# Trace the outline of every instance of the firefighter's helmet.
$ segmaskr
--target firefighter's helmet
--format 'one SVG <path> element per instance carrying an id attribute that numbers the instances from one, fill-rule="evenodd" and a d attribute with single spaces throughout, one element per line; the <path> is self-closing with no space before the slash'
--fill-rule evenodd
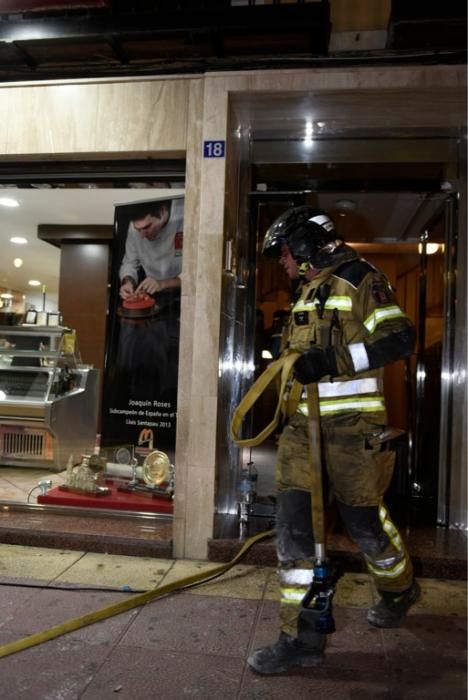
<path id="1" fill-rule="evenodd" d="M 270 257 L 280 257 L 282 245 L 287 245 L 292 256 L 300 266 L 306 269 L 311 266 L 318 270 L 330 264 L 330 256 L 337 246 L 336 240 L 342 241 L 342 236 L 337 234 L 333 221 L 325 211 L 307 206 L 300 206 L 289 209 L 276 219 L 266 232 L 262 250 L 263 254 Z"/>

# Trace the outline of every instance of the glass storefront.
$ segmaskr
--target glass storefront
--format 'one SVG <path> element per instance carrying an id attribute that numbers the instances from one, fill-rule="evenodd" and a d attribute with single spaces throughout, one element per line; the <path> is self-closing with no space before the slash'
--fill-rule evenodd
<path id="1" fill-rule="evenodd" d="M 62 172 L 32 173 L 28 179 L 26 166 L 10 171 L 0 193 L 0 225 L 4 254 L 0 269 L 0 498 L 2 505 L 60 506 L 129 513 L 172 513 L 180 303 L 180 281 L 183 245 L 184 162 L 153 164 L 152 172 L 120 164 L 111 171 L 94 163 L 86 174 L 73 172 L 69 164 L 63 164 Z"/>

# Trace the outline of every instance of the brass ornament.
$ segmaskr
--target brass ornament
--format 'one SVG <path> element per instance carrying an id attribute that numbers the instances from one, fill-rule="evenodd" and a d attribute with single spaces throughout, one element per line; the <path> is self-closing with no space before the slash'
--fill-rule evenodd
<path id="1" fill-rule="evenodd" d="M 98 455 L 91 455 L 82 455 L 79 463 L 75 464 L 72 454 L 70 455 L 67 466 L 66 479 L 66 483 L 59 487 L 59 489 L 87 495 L 110 495 L 111 489 L 106 486 L 105 478 L 106 460 Z"/>
<path id="2" fill-rule="evenodd" d="M 159 450 L 155 450 L 147 455 L 143 463 L 143 478 L 146 484 L 153 486 L 157 486 L 166 481 L 168 481 L 170 474 L 170 461 L 167 454 Z"/>

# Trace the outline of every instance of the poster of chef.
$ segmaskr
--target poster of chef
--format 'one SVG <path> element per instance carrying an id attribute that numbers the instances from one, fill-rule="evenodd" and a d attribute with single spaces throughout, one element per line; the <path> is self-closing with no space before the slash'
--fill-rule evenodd
<path id="1" fill-rule="evenodd" d="M 180 323 L 180 308 L 183 241 L 183 195 L 136 202 L 115 207 L 110 296 L 106 346 L 101 437 L 102 447 L 133 446 L 139 453 L 154 449 L 165 451 L 173 459 L 175 446 Z"/>

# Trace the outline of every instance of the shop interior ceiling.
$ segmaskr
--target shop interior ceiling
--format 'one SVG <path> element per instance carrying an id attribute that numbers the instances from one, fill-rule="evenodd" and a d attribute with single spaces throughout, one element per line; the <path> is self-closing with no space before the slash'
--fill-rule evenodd
<path id="1" fill-rule="evenodd" d="M 390 166 L 384 164 L 346 165 L 333 163 L 329 166 L 269 164 L 254 167 L 255 189 L 252 193 L 252 199 L 265 204 L 290 198 L 298 202 L 298 196 L 309 204 L 325 210 L 333 217 L 339 232 L 348 242 L 370 245 L 376 250 L 390 243 L 396 252 L 395 244 L 399 244 L 402 252 L 408 244 L 416 246 L 422 233 L 430 222 L 438 222 L 443 202 L 453 187 L 453 183 L 443 180 L 443 170 L 440 164 L 409 164 Z M 441 226 L 437 226 L 430 237 L 432 242 L 443 242 Z M 354 177 L 345 178 L 352 166 Z M 343 177 L 342 182 L 336 182 L 333 177 Z M 407 177 L 411 174 L 415 175 L 412 181 Z"/>
<path id="2" fill-rule="evenodd" d="M 46 289 L 46 293 L 56 300 L 59 286 L 60 248 L 38 238 L 38 226 L 42 224 L 57 225 L 94 226 L 101 225 L 113 227 L 114 218 L 114 206 L 139 201 L 169 197 L 185 193 L 179 182 L 168 190 L 159 185 L 156 189 L 148 188 L 142 183 L 135 183 L 136 187 L 126 188 L 110 188 L 87 182 L 82 186 L 64 183 L 46 187 L 44 183 L 30 187 L 11 187 L 5 186 L 0 188 L 0 247 L 2 251 L 0 258 L 0 291 L 29 295 L 34 291 L 29 280 L 38 280 Z M 4 198 L 17 200 L 19 207 L 1 206 Z M 10 241 L 15 237 L 26 239 L 27 243 L 22 245 Z M 21 260 L 21 265 L 16 268 L 17 260 Z"/>
<path id="3" fill-rule="evenodd" d="M 462 63 L 466 61 L 466 0 L 377 0 L 204 0 L 1 0 L 0 5 L 0 81 L 21 81 L 192 73 L 214 71 L 371 64 Z"/>

